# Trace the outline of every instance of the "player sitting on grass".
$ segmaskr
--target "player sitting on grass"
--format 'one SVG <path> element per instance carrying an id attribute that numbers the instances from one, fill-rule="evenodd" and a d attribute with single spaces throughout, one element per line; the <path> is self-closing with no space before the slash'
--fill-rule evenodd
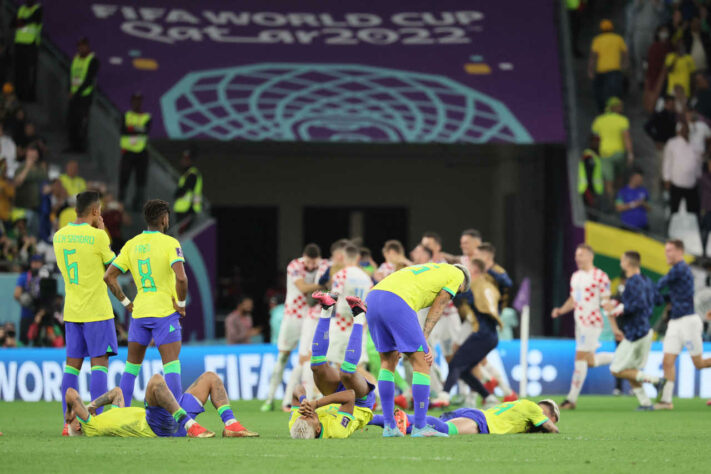
<path id="1" fill-rule="evenodd" d="M 355 371 L 362 352 L 362 341 L 366 307 L 362 300 L 356 297 L 347 297 L 347 301 L 353 313 L 354 323 L 340 372 L 325 361 L 329 343 L 330 319 L 337 297 L 316 291 L 312 296 L 319 301 L 322 307 L 321 314 L 313 340 L 311 364 L 315 383 L 324 397 L 313 401 L 307 400 L 302 386 L 298 386 L 294 391 L 291 416 L 289 423 L 291 437 L 295 439 L 334 438 L 347 438 L 357 430 L 365 427 L 373 417 L 372 411 L 375 403 L 375 386 Z"/>
<path id="2" fill-rule="evenodd" d="M 434 427 L 437 431 L 446 435 L 467 434 L 507 434 L 544 432 L 545 433 L 560 433 L 555 423 L 559 422 L 560 411 L 556 403 L 549 399 L 538 402 L 523 399 L 504 403 L 483 411 L 471 408 L 462 408 L 449 412 L 443 413 L 439 418 L 427 416 L 426 421 L 428 425 Z M 415 417 L 397 409 L 394 414 L 398 429 L 404 434 L 410 434 Z M 376 415 L 370 424 L 383 427 L 384 423 L 384 416 Z"/>
<path id="3" fill-rule="evenodd" d="M 118 386 L 85 406 L 76 390 L 72 388 L 67 389 L 66 396 L 67 404 L 66 421 L 69 425 L 69 435 L 129 437 L 175 437 L 210 438 L 216 435 L 198 424 L 194 418 L 204 411 L 203 405 L 209 397 L 217 410 L 225 425 L 222 437 L 255 437 L 259 434 L 247 430 L 234 418 L 222 380 L 213 372 L 205 372 L 193 383 L 181 397 L 178 403 L 161 375 L 157 374 L 150 379 L 146 388 L 145 408 L 133 407 L 125 407 L 122 391 Z M 96 416 L 96 409 L 110 404 L 115 407 Z"/>

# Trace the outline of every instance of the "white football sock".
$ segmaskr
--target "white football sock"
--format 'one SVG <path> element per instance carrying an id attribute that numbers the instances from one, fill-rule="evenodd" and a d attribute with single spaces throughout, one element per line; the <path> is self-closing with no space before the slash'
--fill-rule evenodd
<path id="1" fill-rule="evenodd" d="M 658 383 L 660 378 L 659 377 L 646 374 L 641 371 L 638 371 L 634 379 L 638 382 L 657 384 Z"/>
<path id="2" fill-rule="evenodd" d="M 279 385 L 281 384 L 283 376 L 283 372 L 289 355 L 280 353 L 277 358 L 272 375 L 270 381 L 269 395 L 266 403 L 270 403 L 273 401 L 275 393 Z"/>
<path id="3" fill-rule="evenodd" d="M 316 390 L 313 372 L 310 367 L 310 362 L 305 362 L 301 367 L 301 381 L 304 387 L 306 394 L 307 400 L 313 400 L 315 397 L 315 390 Z"/>
<path id="4" fill-rule="evenodd" d="M 187 422 L 186 420 L 185 427 L 186 431 L 190 429 L 196 422 L 194 419 L 190 418 Z"/>
<path id="5" fill-rule="evenodd" d="M 661 402 L 666 403 L 672 403 L 673 392 L 674 388 L 674 381 L 666 381 L 666 382 L 663 388 L 662 393 Z"/>
<path id="6" fill-rule="evenodd" d="M 354 324 L 359 324 L 363 325 L 366 321 L 365 313 L 362 313 L 354 317 Z"/>
<path id="7" fill-rule="evenodd" d="M 491 376 L 496 379 L 498 383 L 498 387 L 502 390 L 505 396 L 512 395 L 513 391 L 508 383 L 497 368 L 491 364 L 487 364 L 487 369 Z"/>
<path id="8" fill-rule="evenodd" d="M 634 394 L 637 398 L 641 406 L 650 406 L 651 402 L 646 393 L 643 387 L 637 387 L 632 389 L 632 390 Z"/>
<path id="9" fill-rule="evenodd" d="M 302 372 L 302 365 L 298 364 L 293 369 L 290 376 L 286 386 L 284 396 L 282 402 L 282 406 L 285 407 L 290 405 L 292 400 L 293 390 L 297 383 L 301 380 Z"/>
<path id="10" fill-rule="evenodd" d="M 573 403 L 576 403 L 586 377 L 588 369 L 588 365 L 586 361 L 582 360 L 577 360 L 579 361 L 575 361 L 575 366 L 574 373 L 572 378 L 570 390 L 568 395 L 567 400 Z"/>
<path id="11" fill-rule="evenodd" d="M 320 318 L 330 318 L 335 307 L 335 305 L 332 306 L 328 308 L 326 308 L 322 307 L 320 314 Z"/>
<path id="12" fill-rule="evenodd" d="M 223 423 L 226 426 L 228 426 L 232 424 L 237 422 L 238 421 L 234 418 L 232 418 Z"/>
<path id="13" fill-rule="evenodd" d="M 611 364 L 614 357 L 614 353 L 610 352 L 601 352 L 594 354 L 594 367 L 597 367 Z"/>

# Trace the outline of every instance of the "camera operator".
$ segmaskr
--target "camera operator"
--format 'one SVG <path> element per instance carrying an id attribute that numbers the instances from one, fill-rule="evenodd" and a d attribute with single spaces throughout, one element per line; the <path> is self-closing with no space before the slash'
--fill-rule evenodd
<path id="1" fill-rule="evenodd" d="M 40 279 L 39 284 L 39 295 L 35 302 L 35 315 L 33 321 L 28 331 L 28 338 L 35 347 L 64 347 L 63 327 L 63 298 L 57 294 L 57 280 L 50 272 L 50 266 L 45 266 L 39 270 Z"/>
<path id="2" fill-rule="evenodd" d="M 21 315 L 19 335 L 20 342 L 25 346 L 29 344 L 28 334 L 29 328 L 33 324 L 36 313 L 36 304 L 39 298 L 40 290 L 40 279 L 41 281 L 40 271 L 44 264 L 42 255 L 35 255 L 30 258 L 30 268 L 26 271 L 20 274 L 16 282 L 16 286 L 14 292 L 14 298 L 21 306 Z"/>

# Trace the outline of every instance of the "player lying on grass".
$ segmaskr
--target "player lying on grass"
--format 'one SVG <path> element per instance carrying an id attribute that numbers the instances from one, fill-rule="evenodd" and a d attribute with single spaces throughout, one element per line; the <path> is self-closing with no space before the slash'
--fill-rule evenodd
<path id="1" fill-rule="evenodd" d="M 449 412 L 444 413 L 438 418 L 430 416 L 425 417 L 427 424 L 446 436 L 460 434 L 505 434 L 528 433 L 560 433 L 556 425 L 559 420 L 560 412 L 556 403 L 549 399 L 538 402 L 523 399 L 504 403 L 483 411 L 471 408 L 462 408 Z M 404 434 L 410 434 L 415 417 L 397 409 L 394 414 L 398 429 Z M 384 427 L 384 417 L 377 414 L 369 424 Z"/>
<path id="2" fill-rule="evenodd" d="M 354 324 L 345 354 L 345 359 L 339 371 L 327 363 L 326 359 L 329 343 L 330 318 L 337 298 L 325 293 L 315 292 L 312 296 L 322 305 L 321 315 L 313 339 L 311 365 L 316 386 L 325 397 L 311 401 L 306 399 L 304 387 L 299 386 L 295 389 L 292 404 L 292 410 L 289 426 L 291 437 L 295 439 L 334 438 L 347 438 L 357 430 L 365 427 L 373 417 L 372 411 L 375 403 L 375 386 L 355 371 L 361 356 L 362 348 L 363 326 L 365 322 L 365 304 L 357 297 L 346 297 L 354 317 Z"/>
<path id="3" fill-rule="evenodd" d="M 181 397 L 178 403 L 161 375 L 157 374 L 150 379 L 146 388 L 145 408 L 133 407 L 125 407 L 122 391 L 118 386 L 85 406 L 76 390 L 70 387 L 66 392 L 67 408 L 65 418 L 69 426 L 70 435 L 129 437 L 175 437 L 210 438 L 216 435 L 198 424 L 194 419 L 204 411 L 204 405 L 209 397 L 225 425 L 222 437 L 255 437 L 259 434 L 247 430 L 234 418 L 222 380 L 213 372 L 205 372 L 193 383 Z M 113 408 L 96 416 L 96 409 L 106 405 L 113 405 Z"/>

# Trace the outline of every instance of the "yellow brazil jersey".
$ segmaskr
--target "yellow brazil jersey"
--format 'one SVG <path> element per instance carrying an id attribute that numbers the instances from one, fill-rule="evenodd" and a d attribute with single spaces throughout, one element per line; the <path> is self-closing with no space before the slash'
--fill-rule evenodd
<path id="1" fill-rule="evenodd" d="M 388 291 L 397 295 L 401 298 L 415 311 L 431 306 L 437 295 L 443 290 L 455 296 L 464 280 L 464 275 L 462 271 L 453 265 L 441 263 L 430 263 L 422 265 L 417 265 L 404 268 L 388 276 L 375 286 L 372 290 L 381 290 Z"/>
<path id="2" fill-rule="evenodd" d="M 86 421 L 79 419 L 83 432 L 87 436 L 139 437 L 148 438 L 157 437 L 147 422 L 145 409 L 138 407 L 126 407 L 124 408 L 114 408 L 94 416 L 90 416 Z"/>
<path id="3" fill-rule="evenodd" d="M 115 257 L 109 246 L 109 238 L 106 231 L 95 228 L 86 223 L 82 224 L 71 223 L 55 233 L 53 243 L 57 264 L 64 278 L 65 288 L 64 321 L 79 323 L 101 321 L 113 318 L 113 312 L 106 285 L 103 279 L 105 266 L 112 262 Z"/>
<path id="4" fill-rule="evenodd" d="M 373 419 L 373 414 L 371 410 L 363 407 L 355 406 L 353 415 L 339 411 L 340 404 L 330 404 L 325 406 L 318 408 L 316 412 L 322 427 L 319 438 L 330 438 L 345 439 L 352 435 L 356 430 L 364 428 Z M 299 417 L 298 407 L 292 408 L 291 417 L 289 421 L 289 430 Z"/>
<path id="5" fill-rule="evenodd" d="M 530 430 L 530 428 L 540 426 L 549 420 L 539 405 L 532 401 L 523 399 L 512 402 L 507 402 L 488 409 L 483 412 L 487 422 L 490 434 L 507 434 L 524 433 Z"/>
<path id="6" fill-rule="evenodd" d="M 600 157 L 604 159 L 616 154 L 625 152 L 624 132 L 629 129 L 629 120 L 623 115 L 613 112 L 609 112 L 599 116 L 593 121 L 592 130 L 600 139 Z"/>
<path id="7" fill-rule="evenodd" d="M 123 273 L 130 270 L 138 290 L 137 295 L 133 302 L 134 308 L 132 318 L 157 317 L 165 317 L 175 313 L 172 298 L 177 299 L 175 274 L 171 266 L 177 262 L 185 262 L 180 244 L 176 239 L 157 231 L 145 231 L 127 242 L 121 250 L 119 256 L 111 263 Z"/>

